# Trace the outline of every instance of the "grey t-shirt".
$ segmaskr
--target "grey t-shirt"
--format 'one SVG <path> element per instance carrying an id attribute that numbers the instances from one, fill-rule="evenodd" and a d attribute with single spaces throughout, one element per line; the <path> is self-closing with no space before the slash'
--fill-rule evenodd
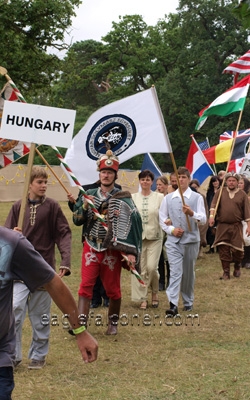
<path id="1" fill-rule="evenodd" d="M 0 367 L 12 366 L 13 361 L 15 357 L 15 323 L 13 311 L 13 304 L 12 300 L 13 294 L 13 280 L 23 280 L 32 293 L 39 287 L 47 283 L 53 278 L 55 274 L 54 270 L 50 267 L 24 236 L 16 232 L 0 226 Z"/>

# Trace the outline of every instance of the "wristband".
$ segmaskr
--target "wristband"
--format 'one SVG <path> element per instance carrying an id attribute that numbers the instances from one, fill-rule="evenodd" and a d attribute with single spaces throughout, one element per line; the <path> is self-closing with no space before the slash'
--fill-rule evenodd
<path id="1" fill-rule="evenodd" d="M 173 233 L 175 229 L 176 228 L 172 228 L 171 233 L 173 236 Z"/>
<path id="2" fill-rule="evenodd" d="M 214 215 L 211 215 L 208 217 L 213 218 L 214 218 Z"/>
<path id="3" fill-rule="evenodd" d="M 85 331 L 86 329 L 87 328 L 83 325 L 75 329 L 72 329 L 73 333 L 76 335 L 77 335 Z"/>

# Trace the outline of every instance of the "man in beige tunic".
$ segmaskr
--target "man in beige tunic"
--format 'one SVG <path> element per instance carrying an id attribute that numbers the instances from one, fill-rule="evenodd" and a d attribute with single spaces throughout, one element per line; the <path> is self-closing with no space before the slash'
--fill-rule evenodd
<path id="1" fill-rule="evenodd" d="M 247 227 L 246 234 L 250 236 L 250 209 L 248 197 L 244 191 L 238 189 L 239 174 L 231 173 L 227 173 L 225 177 L 226 187 L 223 187 L 216 215 L 216 220 L 217 228 L 213 247 L 217 246 L 223 270 L 223 276 L 220 278 L 226 280 L 230 279 L 230 263 L 234 263 L 234 269 L 233 276 L 237 278 L 240 277 L 240 266 L 244 253 L 243 231 L 242 224 L 243 219 L 247 222 Z M 214 215 L 219 196 L 220 191 L 217 191 L 213 199 L 210 210 L 209 225 L 212 227 L 215 221 Z"/>

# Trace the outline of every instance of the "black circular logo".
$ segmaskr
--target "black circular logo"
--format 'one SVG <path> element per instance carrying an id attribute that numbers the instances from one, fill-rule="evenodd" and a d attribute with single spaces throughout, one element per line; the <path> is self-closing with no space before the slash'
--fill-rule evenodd
<path id="1" fill-rule="evenodd" d="M 107 142 L 114 155 L 118 156 L 128 149 L 134 142 L 136 137 L 136 128 L 134 122 L 128 117 L 124 115 L 120 114 L 112 114 L 114 115 L 109 115 L 102 118 L 93 126 L 89 133 L 87 137 L 86 144 L 86 150 L 87 154 L 91 159 L 96 160 L 103 154 L 105 154 L 107 150 Z"/>

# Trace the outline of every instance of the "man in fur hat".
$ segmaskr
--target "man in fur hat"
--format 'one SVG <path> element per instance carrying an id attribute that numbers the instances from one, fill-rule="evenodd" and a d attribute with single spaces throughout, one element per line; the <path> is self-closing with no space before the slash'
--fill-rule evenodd
<path id="1" fill-rule="evenodd" d="M 86 192 L 94 204 L 95 208 L 108 225 L 108 230 L 97 217 L 93 209 L 82 195 L 81 192 L 73 208 L 73 220 L 76 225 L 83 225 L 85 239 L 83 249 L 82 258 L 81 281 L 78 293 L 79 297 L 78 304 L 79 313 L 82 315 L 83 321 L 86 325 L 89 312 L 90 303 L 96 278 L 100 275 L 103 285 L 110 300 L 108 314 L 109 319 L 108 324 L 107 335 L 113 335 L 117 334 L 117 325 L 119 317 L 121 302 L 121 291 L 120 284 L 121 266 L 127 267 L 126 262 L 122 261 L 122 257 L 121 252 L 126 253 L 129 262 L 139 269 L 142 229 L 141 217 L 133 201 L 129 192 L 124 192 L 114 186 L 119 166 L 119 161 L 117 157 L 113 155 L 112 151 L 108 150 L 105 155 L 101 156 L 97 162 L 100 182 L 100 186 L 94 189 L 90 189 Z M 68 198 L 73 204 L 74 198 L 69 194 Z"/>
<path id="2" fill-rule="evenodd" d="M 233 276 L 239 278 L 241 273 L 240 269 L 241 261 L 244 254 L 244 248 L 242 222 L 244 219 L 247 223 L 247 235 L 250 235 L 250 209 L 248 197 L 244 191 L 238 189 L 239 175 L 229 172 L 225 176 L 226 187 L 221 188 L 222 192 L 217 191 L 213 199 L 210 210 L 209 225 L 212 227 L 215 221 L 215 216 L 217 222 L 215 239 L 213 245 L 218 247 L 219 255 L 222 264 L 223 272 L 221 279 L 226 280 L 230 279 L 230 263 L 234 262 L 234 269 Z M 214 213 L 218 202 L 217 214 Z"/>

